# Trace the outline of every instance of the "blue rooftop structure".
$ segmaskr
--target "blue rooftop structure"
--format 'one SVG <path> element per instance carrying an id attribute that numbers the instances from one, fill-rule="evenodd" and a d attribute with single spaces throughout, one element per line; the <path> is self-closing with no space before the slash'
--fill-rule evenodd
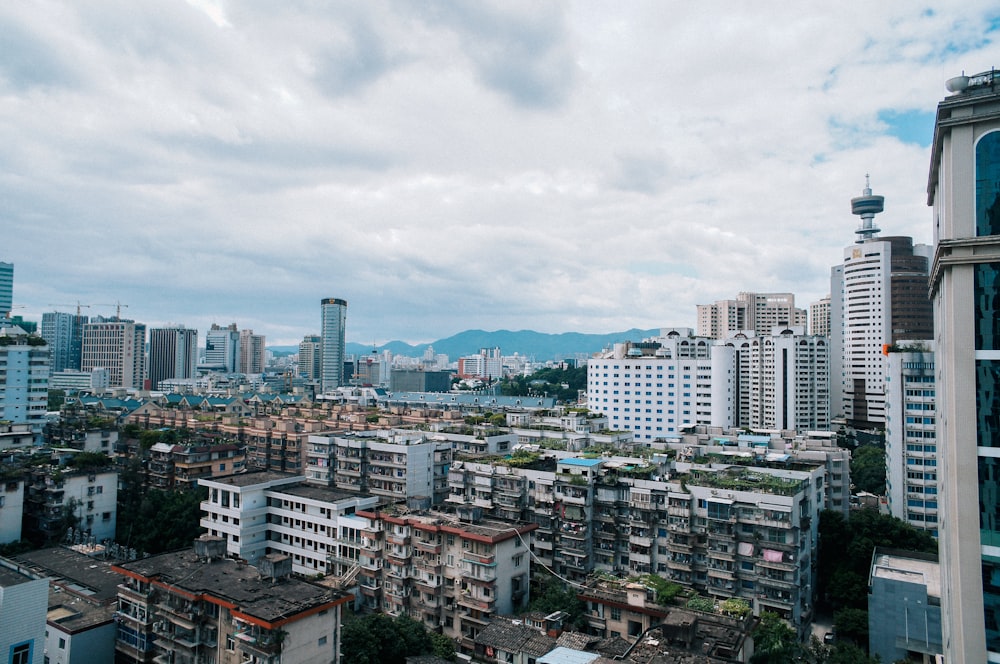
<path id="1" fill-rule="evenodd" d="M 536 660 L 537 664 L 588 664 L 599 658 L 600 654 L 579 651 L 561 646 L 554 649 Z"/>
<path id="2" fill-rule="evenodd" d="M 566 458 L 568 459 L 563 459 L 558 462 L 560 464 L 585 467 L 593 467 L 601 464 L 603 460 L 601 459 L 575 458 Z"/>

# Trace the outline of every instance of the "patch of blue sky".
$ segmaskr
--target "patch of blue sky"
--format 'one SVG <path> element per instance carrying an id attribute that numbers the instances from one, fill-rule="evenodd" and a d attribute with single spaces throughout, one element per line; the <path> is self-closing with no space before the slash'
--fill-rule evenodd
<path id="1" fill-rule="evenodd" d="M 935 119 L 934 112 L 912 110 L 900 111 L 886 109 L 879 112 L 877 118 L 887 128 L 885 133 L 896 138 L 905 143 L 917 144 L 923 147 L 930 147 L 932 138 Z"/>

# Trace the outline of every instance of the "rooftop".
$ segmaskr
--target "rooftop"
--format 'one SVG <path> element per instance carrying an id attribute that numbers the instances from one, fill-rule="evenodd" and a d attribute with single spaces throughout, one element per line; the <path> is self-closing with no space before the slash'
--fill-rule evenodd
<path id="1" fill-rule="evenodd" d="M 85 596 L 96 602 L 110 602 L 117 597 L 117 587 L 121 582 L 121 577 L 111 570 L 111 562 L 92 557 L 65 547 L 51 547 L 17 555 L 13 559 L 36 574 L 49 578 L 51 583 L 64 588 L 73 593 Z"/>
<path id="2" fill-rule="evenodd" d="M 882 549 L 877 549 L 874 556 L 872 568 L 872 579 L 878 578 L 916 584 L 925 586 L 929 597 L 941 598 L 941 583 L 940 566 L 934 554 L 922 554 Z"/>
<path id="3" fill-rule="evenodd" d="M 240 612 L 269 623 L 274 623 L 324 605 L 338 603 L 348 597 L 327 588 L 294 578 L 286 578 L 275 581 L 263 579 L 256 568 L 230 559 L 206 561 L 199 558 L 191 548 L 182 551 L 163 554 L 118 565 L 116 569 L 124 573 L 192 594 L 224 600 L 236 606 Z"/>
<path id="4" fill-rule="evenodd" d="M 305 481 L 305 477 L 301 475 L 271 471 L 260 471 L 258 472 L 248 472 L 225 476 L 208 478 L 201 478 L 206 481 L 216 483 L 224 484 L 236 487 L 244 487 L 264 484 L 275 481 L 294 479 Z"/>

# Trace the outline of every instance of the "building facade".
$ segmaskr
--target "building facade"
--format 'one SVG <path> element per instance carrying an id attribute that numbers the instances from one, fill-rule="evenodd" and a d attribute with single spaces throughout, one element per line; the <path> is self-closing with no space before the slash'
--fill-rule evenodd
<path id="1" fill-rule="evenodd" d="M 708 305 L 697 305 L 697 336 L 722 339 L 742 331 L 754 331 L 761 335 L 770 334 L 774 327 L 805 326 L 807 322 L 807 315 L 805 311 L 795 307 L 794 293 L 762 293 L 740 292 L 735 300 L 722 300 Z"/>
<path id="2" fill-rule="evenodd" d="M 848 425 L 861 429 L 882 429 L 885 422 L 883 347 L 900 341 L 932 338 L 933 318 L 930 301 L 927 295 L 928 247 L 915 245 L 910 237 L 877 237 L 879 230 L 872 223 L 875 214 L 883 210 L 883 197 L 874 194 L 868 185 L 860 197 L 852 199 L 852 211 L 862 219 L 856 244 L 844 248 L 842 263 L 832 268 L 830 313 L 833 356 L 833 387 L 832 412 L 834 417 L 843 419 Z"/>
<path id="3" fill-rule="evenodd" d="M 114 318 L 95 317 L 91 322 L 84 325 L 83 330 L 81 357 L 81 370 L 87 373 L 99 368 L 107 369 L 110 386 L 140 389 L 144 388 L 145 374 L 145 350 L 146 326 L 133 321 Z"/>
<path id="4" fill-rule="evenodd" d="M 239 343 L 240 348 L 239 355 L 240 361 L 238 371 L 245 374 L 259 374 L 264 372 L 266 364 L 265 354 L 266 350 L 266 339 L 264 335 L 255 335 L 252 330 L 240 330 Z"/>
<path id="5" fill-rule="evenodd" d="M 930 285 L 934 306 L 938 465 L 940 485 L 939 537 L 942 580 L 943 650 L 947 662 L 1000 662 L 1000 419 L 1000 317 L 996 308 L 1000 297 L 1000 92 L 995 91 L 996 75 L 992 70 L 973 76 L 959 76 L 947 82 L 951 95 L 938 104 L 928 183 L 928 203 L 933 209 L 935 249 Z"/>
<path id="6" fill-rule="evenodd" d="M 809 309 L 809 334 L 820 336 L 830 336 L 830 297 L 828 296 L 810 304 Z"/>
<path id="7" fill-rule="evenodd" d="M 82 337 L 83 326 L 89 321 L 88 316 L 58 312 L 43 313 L 41 335 L 49 345 L 50 351 L 52 372 L 59 372 L 68 370 L 79 371 L 81 367 Z"/>
<path id="8" fill-rule="evenodd" d="M 150 328 L 148 371 L 150 389 L 160 389 L 160 382 L 167 379 L 190 379 L 196 376 L 198 350 L 197 331 L 180 326 L 175 328 Z"/>
<path id="9" fill-rule="evenodd" d="M 869 653 L 884 662 L 911 661 L 935 662 L 937 656 L 942 654 L 942 620 L 940 567 L 936 555 L 875 548 L 869 578 L 868 611 Z"/>
<path id="10" fill-rule="evenodd" d="M 10 317 L 13 306 L 13 282 L 14 264 L 0 261 L 0 319 L 6 319 Z"/>
<path id="11" fill-rule="evenodd" d="M 309 381 L 319 381 L 321 378 L 322 356 L 322 338 L 318 335 L 307 335 L 299 345 L 298 360 L 298 372 L 300 377 Z"/>
<path id="12" fill-rule="evenodd" d="M 322 392 L 330 392 L 339 387 L 347 384 L 344 373 L 346 320 L 347 304 L 345 300 L 337 298 L 326 298 L 321 301 L 321 376 L 320 385 Z"/>
<path id="13" fill-rule="evenodd" d="M 46 616 L 48 604 L 48 592 L 49 584 L 46 579 L 25 572 L 16 563 L 0 558 L 0 654 L 11 664 L 42 664 L 44 657 Z"/>
<path id="14" fill-rule="evenodd" d="M 890 513 L 895 517 L 906 521 L 914 527 L 938 536 L 939 509 L 938 456 L 936 414 L 936 386 L 933 341 L 902 344 L 887 349 L 885 362 L 886 379 L 885 388 L 886 410 L 885 440 L 886 462 L 886 496 Z"/>
<path id="15" fill-rule="evenodd" d="M 206 343 L 203 367 L 208 369 L 220 371 L 227 373 L 235 373 L 239 371 L 240 363 L 240 333 L 235 322 L 224 328 L 214 323 L 206 334 Z"/>
<path id="16" fill-rule="evenodd" d="M 48 347 L 42 338 L 24 334 L 18 327 L 0 328 L 0 419 L 8 424 L 25 425 L 31 428 L 34 444 L 40 444 L 48 400 L 49 354 Z"/>
<path id="17" fill-rule="evenodd" d="M 215 662 L 219 664 L 305 664 L 315 662 L 340 663 L 341 609 L 350 597 L 327 588 L 290 577 L 291 567 L 287 557 L 275 554 L 261 559 L 255 567 L 224 557 L 224 543 L 218 538 L 202 535 L 191 550 L 163 554 L 112 566 L 124 579 L 119 588 L 117 656 L 128 662 Z"/>

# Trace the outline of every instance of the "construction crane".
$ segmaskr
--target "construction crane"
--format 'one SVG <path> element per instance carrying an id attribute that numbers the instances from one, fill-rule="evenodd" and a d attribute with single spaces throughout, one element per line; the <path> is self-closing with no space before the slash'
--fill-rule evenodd
<path id="1" fill-rule="evenodd" d="M 122 307 L 126 308 L 130 305 L 123 304 L 119 301 L 116 301 L 116 303 L 98 303 L 93 306 L 116 306 L 116 319 L 120 321 L 120 315 Z"/>
<path id="2" fill-rule="evenodd" d="M 74 304 L 56 304 L 50 303 L 46 306 L 57 307 L 67 307 L 76 306 L 76 314 L 79 318 L 81 314 L 81 308 L 88 308 L 94 305 L 89 304 L 81 304 L 79 300 Z"/>

